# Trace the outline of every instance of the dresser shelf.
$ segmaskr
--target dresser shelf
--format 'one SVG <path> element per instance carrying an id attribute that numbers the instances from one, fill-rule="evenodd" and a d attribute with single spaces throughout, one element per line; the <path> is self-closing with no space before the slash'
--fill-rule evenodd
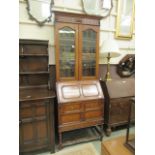
<path id="1" fill-rule="evenodd" d="M 18 56 L 23 57 L 30 57 L 28 56 L 35 57 L 48 57 L 50 55 L 46 54 L 21 54 Z"/>
<path id="2" fill-rule="evenodd" d="M 19 74 L 23 75 L 26 74 L 49 74 L 49 71 L 35 71 L 33 72 L 20 72 Z"/>

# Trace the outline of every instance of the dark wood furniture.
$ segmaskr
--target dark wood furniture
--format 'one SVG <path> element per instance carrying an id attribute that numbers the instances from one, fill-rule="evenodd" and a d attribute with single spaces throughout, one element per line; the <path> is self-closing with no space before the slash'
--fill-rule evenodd
<path id="1" fill-rule="evenodd" d="M 49 79 L 48 56 L 48 41 L 23 40 L 19 40 L 19 76 L 20 80 L 19 85 L 20 86 L 19 91 L 19 144 L 20 142 L 19 150 L 20 154 L 31 154 L 35 153 L 49 150 L 53 153 L 55 149 L 54 150 L 55 145 L 54 126 L 54 103 L 55 93 L 50 90 Z"/>
<path id="2" fill-rule="evenodd" d="M 101 81 L 101 85 L 104 93 L 105 99 L 105 113 L 104 118 L 105 118 L 106 134 L 109 136 L 111 133 L 111 127 L 119 126 L 122 125 L 127 124 L 128 120 L 128 115 L 130 107 L 130 99 L 135 96 L 135 79 L 133 78 L 128 78 L 130 79 L 116 80 L 113 79 L 113 80 L 105 82 L 106 81 Z M 134 111 L 133 114 L 131 115 L 134 115 Z"/>
<path id="3" fill-rule="evenodd" d="M 130 108 L 128 116 L 128 121 L 127 130 L 126 137 L 125 146 L 131 150 L 131 151 L 135 152 L 135 136 L 134 129 L 131 133 L 131 128 L 135 129 L 134 128 L 135 124 L 135 118 L 132 118 L 132 111 L 135 110 L 135 98 L 132 98 L 130 101 Z"/>
<path id="4" fill-rule="evenodd" d="M 98 79 L 98 67 L 99 47 L 99 32 L 100 20 L 102 17 L 97 16 L 93 16 L 82 14 L 77 14 L 62 12 L 55 11 L 55 33 L 56 55 L 56 77 L 57 81 L 83 80 L 90 79 Z"/>
<path id="5" fill-rule="evenodd" d="M 100 137 L 98 138 L 102 139 L 102 126 L 104 121 L 103 116 L 104 112 L 104 108 L 103 99 L 104 99 L 100 85 L 100 83 L 96 80 L 97 81 L 93 80 L 94 81 L 82 81 L 62 82 L 57 82 L 57 87 L 58 107 L 58 124 L 59 140 L 59 144 L 60 148 L 66 144 L 62 144 L 62 133 L 67 131 L 71 131 L 77 129 L 85 128 L 95 126 L 97 127 L 97 131 L 100 132 Z M 88 139 L 85 140 L 88 141 Z"/>

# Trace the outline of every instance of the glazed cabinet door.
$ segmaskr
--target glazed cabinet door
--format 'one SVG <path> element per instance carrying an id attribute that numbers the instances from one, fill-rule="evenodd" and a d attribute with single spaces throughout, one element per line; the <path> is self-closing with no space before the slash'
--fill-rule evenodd
<path id="1" fill-rule="evenodd" d="M 29 152 L 38 150 L 43 149 L 49 149 L 51 145 L 50 125 L 50 118 L 49 114 L 50 108 L 50 102 L 47 100 L 38 100 L 36 101 L 32 101 L 20 102 L 20 113 L 19 111 L 20 117 L 19 115 L 20 121 L 19 120 L 20 126 L 20 132 L 19 130 L 20 136 L 20 152 Z"/>
<path id="2" fill-rule="evenodd" d="M 57 71 L 56 75 L 57 81 L 77 80 L 78 78 L 78 40 L 78 25 L 74 24 L 66 23 L 56 23 L 55 29 L 56 47 L 56 71 Z"/>
<path id="3" fill-rule="evenodd" d="M 97 79 L 98 77 L 98 57 L 99 51 L 98 53 L 99 47 L 99 28 L 98 26 L 80 25 L 79 26 L 79 62 L 79 74 L 80 72 L 79 78 L 80 80 L 89 79 Z"/>

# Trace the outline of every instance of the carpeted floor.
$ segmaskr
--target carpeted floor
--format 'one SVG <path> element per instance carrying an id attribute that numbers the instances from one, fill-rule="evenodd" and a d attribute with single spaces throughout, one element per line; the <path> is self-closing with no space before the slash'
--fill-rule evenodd
<path id="1" fill-rule="evenodd" d="M 62 151 L 60 151 L 54 154 L 57 155 L 99 155 L 96 150 L 94 146 L 92 145 L 94 144 L 88 143 L 86 144 L 82 144 L 78 146 L 74 146 L 70 148 L 68 148 Z"/>
<path id="2" fill-rule="evenodd" d="M 57 152 L 53 154 L 52 154 L 49 152 L 44 153 L 40 154 L 37 155 L 100 155 L 101 153 L 101 141 L 93 141 L 95 142 L 91 142 L 82 144 L 78 144 L 71 146 L 65 147 L 61 150 L 59 150 L 61 151 L 55 150 L 59 152 Z M 110 137 L 104 136 L 102 141 L 110 140 L 111 139 L 121 136 L 125 136 L 126 134 L 126 129 L 122 129 L 122 130 L 113 131 Z M 132 129 L 133 131 L 131 132 L 134 132 L 134 128 Z"/>
<path id="3" fill-rule="evenodd" d="M 81 144 L 70 147 L 65 148 L 62 150 L 53 154 L 45 154 L 48 155 L 99 155 L 99 154 L 96 150 L 93 144 L 92 143 L 88 143 L 86 144 Z M 43 153 L 42 155 L 44 155 Z"/>

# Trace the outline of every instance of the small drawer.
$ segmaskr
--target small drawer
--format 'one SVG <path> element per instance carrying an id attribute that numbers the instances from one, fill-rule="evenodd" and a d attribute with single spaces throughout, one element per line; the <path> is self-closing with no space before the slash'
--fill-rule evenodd
<path id="1" fill-rule="evenodd" d="M 61 115 L 60 118 L 60 124 L 65 124 L 69 123 L 80 122 L 81 118 L 81 115 L 79 114 L 70 114 L 66 115 Z"/>
<path id="2" fill-rule="evenodd" d="M 97 118 L 102 119 L 103 117 L 103 110 L 99 110 L 97 111 L 91 111 L 85 112 L 84 116 L 85 120 L 90 119 L 99 119 Z"/>
<path id="3" fill-rule="evenodd" d="M 19 115 L 20 113 L 20 119 L 29 118 L 33 117 L 33 109 L 31 108 L 24 108 L 20 109 Z"/>
<path id="4" fill-rule="evenodd" d="M 90 101 L 85 103 L 85 109 L 86 111 L 91 110 L 95 110 L 103 108 L 103 102 L 101 101 L 96 100 L 98 101 Z"/>
<path id="5" fill-rule="evenodd" d="M 21 109 L 26 108 L 30 108 L 32 106 L 32 102 L 19 102 L 20 109 L 23 108 Z"/>
<path id="6" fill-rule="evenodd" d="M 19 107 L 20 105 L 19 110 L 20 119 L 27 118 L 29 118 L 33 116 L 32 103 L 30 102 L 20 102 L 19 105 L 20 103 Z"/>
<path id="7" fill-rule="evenodd" d="M 59 108 L 61 114 L 75 113 L 77 113 L 81 112 L 82 108 L 81 110 L 81 104 L 79 103 L 68 103 L 66 104 L 60 105 Z"/>

